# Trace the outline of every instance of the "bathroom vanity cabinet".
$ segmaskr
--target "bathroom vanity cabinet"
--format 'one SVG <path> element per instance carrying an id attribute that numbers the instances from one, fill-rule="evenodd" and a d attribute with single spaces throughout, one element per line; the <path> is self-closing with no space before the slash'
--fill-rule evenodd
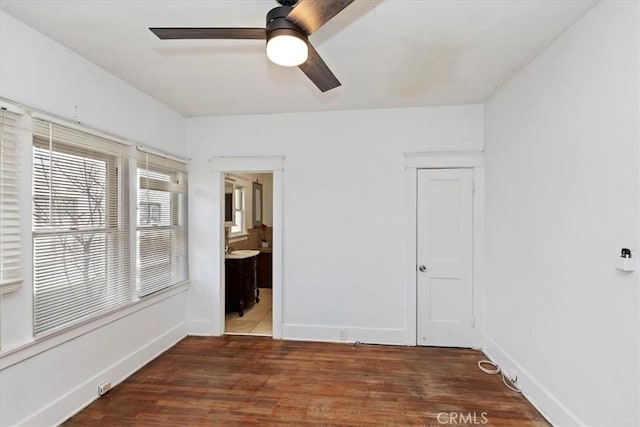
<path id="1" fill-rule="evenodd" d="M 257 258 L 258 280 L 258 284 L 259 288 L 272 288 L 272 253 L 269 251 L 261 251 Z"/>
<path id="2" fill-rule="evenodd" d="M 240 317 L 244 316 L 244 311 L 250 308 L 257 302 L 259 302 L 259 290 L 257 282 L 257 256 L 234 259 L 230 258 L 225 259 L 225 312 L 238 312 Z"/>

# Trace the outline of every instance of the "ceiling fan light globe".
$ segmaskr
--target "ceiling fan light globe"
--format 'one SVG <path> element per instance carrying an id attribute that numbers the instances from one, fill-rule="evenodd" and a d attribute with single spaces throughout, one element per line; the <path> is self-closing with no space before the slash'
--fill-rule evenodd
<path id="1" fill-rule="evenodd" d="M 267 57 L 276 64 L 283 66 L 297 66 L 305 62 L 308 57 L 308 47 L 306 41 L 293 35 L 285 34 L 272 37 L 268 40 L 266 49 Z"/>

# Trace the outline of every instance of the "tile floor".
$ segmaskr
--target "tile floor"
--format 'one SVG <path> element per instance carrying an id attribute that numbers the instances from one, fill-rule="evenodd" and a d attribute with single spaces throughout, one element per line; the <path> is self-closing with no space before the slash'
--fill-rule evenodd
<path id="1" fill-rule="evenodd" d="M 254 305 L 251 309 L 245 311 L 243 317 L 239 317 L 237 312 L 225 314 L 225 333 L 232 334 L 258 335 L 267 336 L 272 336 L 272 289 L 268 288 L 260 288 L 260 302 Z"/>

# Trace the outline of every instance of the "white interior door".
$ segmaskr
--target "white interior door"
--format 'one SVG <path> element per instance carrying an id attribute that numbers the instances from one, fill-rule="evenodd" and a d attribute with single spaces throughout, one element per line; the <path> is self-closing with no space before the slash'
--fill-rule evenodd
<path id="1" fill-rule="evenodd" d="M 424 169 L 418 171 L 417 232 L 417 344 L 432 346 L 472 347 L 473 339 L 472 307 L 473 235 L 473 169 Z"/>

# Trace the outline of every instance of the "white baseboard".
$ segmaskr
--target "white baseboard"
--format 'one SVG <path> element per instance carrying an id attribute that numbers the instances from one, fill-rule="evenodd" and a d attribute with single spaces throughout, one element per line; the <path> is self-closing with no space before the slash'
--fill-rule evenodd
<path id="1" fill-rule="evenodd" d="M 212 324 L 211 320 L 188 320 L 188 334 L 191 336 L 213 336 Z"/>
<path id="2" fill-rule="evenodd" d="M 187 325 L 184 321 L 159 337 L 148 343 L 126 357 L 118 361 L 98 374 L 90 378 L 81 385 L 70 391 L 21 421 L 19 425 L 39 426 L 44 425 L 58 425 L 91 403 L 98 398 L 97 389 L 98 384 L 108 380 L 115 386 L 137 371 L 146 364 L 174 345 L 187 335 Z"/>
<path id="3" fill-rule="evenodd" d="M 553 425 L 558 426 L 581 426 L 586 424 L 582 421 L 559 401 L 554 395 L 497 344 L 490 338 L 485 335 L 483 339 L 483 344 L 482 351 L 504 371 L 514 370 L 518 376 L 517 384 L 525 398 L 535 407 L 539 410 L 544 417 Z"/>
<path id="4" fill-rule="evenodd" d="M 282 338 L 290 340 L 332 342 L 353 342 L 358 341 L 363 343 L 397 345 L 405 345 L 405 337 L 406 331 L 402 329 L 376 328 L 360 328 L 329 326 L 306 325 L 292 324 L 284 324 Z M 340 339 L 340 330 L 346 331 L 346 339 Z"/>

